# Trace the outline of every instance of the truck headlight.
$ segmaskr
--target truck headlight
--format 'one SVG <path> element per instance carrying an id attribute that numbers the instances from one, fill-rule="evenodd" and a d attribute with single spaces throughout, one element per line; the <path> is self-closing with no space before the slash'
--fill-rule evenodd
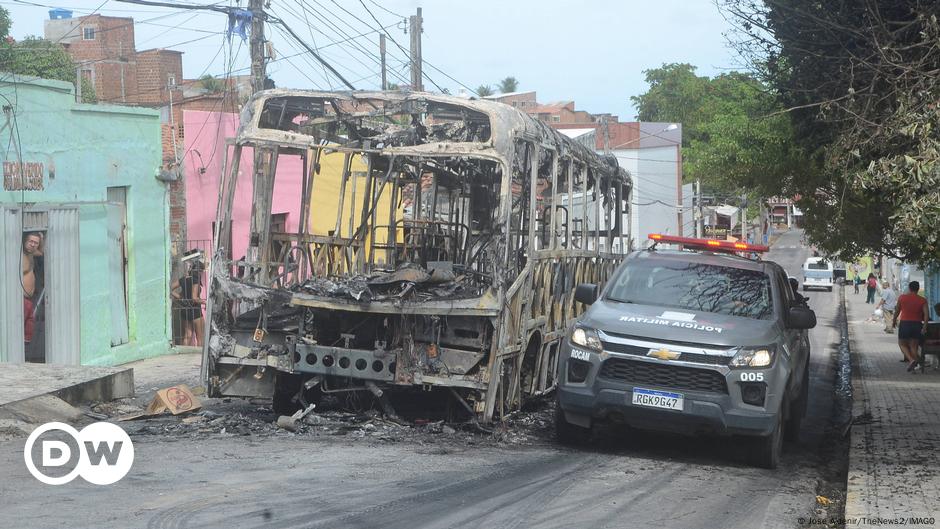
<path id="1" fill-rule="evenodd" d="M 570 342 L 575 345 L 595 352 L 602 352 L 603 348 L 597 332 L 593 329 L 582 327 L 575 327 L 572 332 L 570 338 Z"/>
<path id="2" fill-rule="evenodd" d="M 766 367 L 772 365 L 775 355 L 775 348 L 772 346 L 763 347 L 741 348 L 729 362 L 729 367 L 755 367 L 753 368 Z"/>

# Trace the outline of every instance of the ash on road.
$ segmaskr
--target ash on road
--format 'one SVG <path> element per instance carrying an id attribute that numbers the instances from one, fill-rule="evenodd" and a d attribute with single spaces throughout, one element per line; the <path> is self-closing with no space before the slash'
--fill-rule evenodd
<path id="1" fill-rule="evenodd" d="M 0 439 L 0 527 L 193 528 L 262 528 L 266 529 L 359 527 L 406 528 L 734 527 L 800 527 L 799 519 L 840 515 L 844 483 L 845 443 L 839 440 L 834 380 L 838 369 L 840 333 L 837 293 L 809 293 L 820 324 L 812 332 L 810 411 L 798 444 L 789 445 L 780 468 L 774 472 L 748 466 L 743 443 L 734 438 L 693 438 L 621 430 L 601 431 L 592 445 L 578 450 L 561 447 L 552 440 L 552 403 L 520 413 L 487 433 L 474 426 L 430 422 L 402 425 L 373 414 L 327 412 L 309 416 L 297 433 L 278 429 L 269 405 L 209 400 L 198 414 L 121 423 L 134 441 L 136 460 L 128 476 L 113 486 L 100 487 L 77 481 L 58 487 L 43 485 L 29 475 L 23 463 L 23 437 Z M 807 251 L 799 246 L 800 232 L 789 232 L 780 237 L 769 257 L 796 275 Z M 99 405 L 94 411 L 108 415 L 140 406 L 140 402 Z M 833 501 L 827 508 L 818 505 L 816 497 L 821 494 Z"/>

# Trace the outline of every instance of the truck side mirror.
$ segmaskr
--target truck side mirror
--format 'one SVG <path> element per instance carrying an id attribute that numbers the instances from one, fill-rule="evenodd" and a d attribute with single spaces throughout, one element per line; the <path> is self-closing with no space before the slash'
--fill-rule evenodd
<path id="1" fill-rule="evenodd" d="M 598 296 L 598 288 L 596 284 L 588 283 L 577 284 L 575 292 L 575 300 L 586 305 L 590 305 L 594 303 Z"/>
<path id="2" fill-rule="evenodd" d="M 811 329 L 815 327 L 817 323 L 815 313 L 810 309 L 803 307 L 791 307 L 788 312 L 787 327 L 793 329 Z"/>

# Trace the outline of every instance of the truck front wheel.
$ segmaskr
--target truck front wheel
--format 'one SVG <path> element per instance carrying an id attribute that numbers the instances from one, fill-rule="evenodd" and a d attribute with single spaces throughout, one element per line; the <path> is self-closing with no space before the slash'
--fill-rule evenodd
<path id="1" fill-rule="evenodd" d="M 782 451 L 784 430 L 783 419 L 786 410 L 783 407 L 777 414 L 773 431 L 769 435 L 758 437 L 755 441 L 752 457 L 754 464 L 760 467 L 770 469 L 776 469 L 779 464 Z M 786 395 L 783 406 L 788 406 L 786 400 L 788 397 Z"/>
<path id="2" fill-rule="evenodd" d="M 559 443 L 570 446 L 584 445 L 589 439 L 591 430 L 568 422 L 560 405 L 556 402 L 554 417 L 556 438 Z"/>

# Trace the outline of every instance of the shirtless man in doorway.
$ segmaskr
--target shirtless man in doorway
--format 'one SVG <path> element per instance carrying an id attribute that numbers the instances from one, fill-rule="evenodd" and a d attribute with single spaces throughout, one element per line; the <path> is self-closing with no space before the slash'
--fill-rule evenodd
<path id="1" fill-rule="evenodd" d="M 40 233 L 31 232 L 23 234 L 22 269 L 23 306 L 24 314 L 24 339 L 27 344 L 31 341 L 34 329 L 33 311 L 34 307 L 33 298 L 35 294 L 36 280 L 34 261 L 34 256 L 39 251 L 42 239 Z"/>

